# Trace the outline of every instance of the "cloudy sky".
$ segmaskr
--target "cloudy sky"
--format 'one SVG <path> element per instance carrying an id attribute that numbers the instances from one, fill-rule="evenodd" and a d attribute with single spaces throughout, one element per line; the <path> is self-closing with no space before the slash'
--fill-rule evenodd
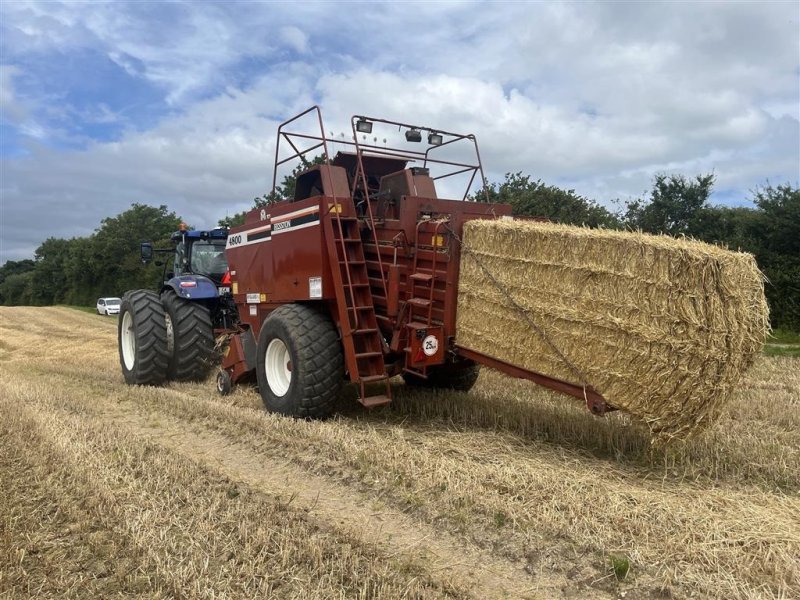
<path id="1" fill-rule="evenodd" d="M 642 196 L 655 172 L 716 173 L 715 203 L 746 205 L 752 189 L 767 182 L 797 184 L 800 179 L 800 2 L 783 2 L 216 2 L 28 2 L 5 0 L 0 5 L 0 261 L 28 258 L 46 237 L 89 236 L 104 218 L 125 211 L 133 202 L 167 206 L 196 227 L 212 227 L 220 217 L 242 210 L 271 186 L 276 124 L 315 103 L 322 107 L 327 130 L 344 131 L 352 114 L 367 114 L 477 135 L 489 180 L 501 180 L 504 173 L 520 171 L 605 203 Z"/>

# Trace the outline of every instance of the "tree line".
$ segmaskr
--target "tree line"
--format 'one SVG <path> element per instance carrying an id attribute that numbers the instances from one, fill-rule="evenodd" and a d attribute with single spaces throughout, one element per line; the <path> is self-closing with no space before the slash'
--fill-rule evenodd
<path id="1" fill-rule="evenodd" d="M 170 233 L 178 230 L 181 220 L 174 212 L 169 212 L 166 206 L 153 207 L 134 203 L 131 208 L 117 216 L 103 219 L 99 228 L 91 236 L 66 239 L 52 237 L 45 240 L 35 251 L 33 259 L 6 262 L 0 269 L 0 303 L 4 305 L 52 305 L 56 304 L 93 305 L 99 296 L 120 296 L 127 290 L 139 288 L 154 288 L 161 275 L 161 270 L 153 264 L 146 266 L 140 261 L 140 241 L 151 240 L 168 247 Z"/>
<path id="2" fill-rule="evenodd" d="M 556 222 L 688 237 L 753 254 L 768 280 L 765 288 L 773 326 L 800 331 L 800 188 L 787 184 L 775 186 L 768 184 L 751 192 L 752 207 L 728 207 L 710 203 L 714 182 L 713 174 L 694 176 L 656 174 L 650 191 L 640 198 L 617 204 L 614 209 L 609 209 L 568 189 L 559 188 L 518 172 L 506 174 L 504 181 L 488 184 L 489 201 L 511 204 L 516 215 L 544 216 Z M 141 287 L 154 287 L 160 276 L 158 268 L 152 265 L 144 268 L 139 259 L 139 241 L 147 240 L 167 242 L 170 234 L 178 228 L 181 219 L 163 205 L 157 208 L 135 203 L 130 209 L 115 217 L 105 219 L 92 236 L 66 239 L 49 238 L 38 247 L 33 259 L 6 262 L 0 269 L 0 303 L 7 305 L 93 304 L 96 297 L 122 294 L 126 290 Z M 274 191 L 254 199 L 254 207 L 264 206 L 281 198 L 292 197 L 297 169 Z M 220 221 L 219 225 L 230 226 L 243 222 L 244 212 Z M 482 194 L 472 200 L 482 201 Z"/>

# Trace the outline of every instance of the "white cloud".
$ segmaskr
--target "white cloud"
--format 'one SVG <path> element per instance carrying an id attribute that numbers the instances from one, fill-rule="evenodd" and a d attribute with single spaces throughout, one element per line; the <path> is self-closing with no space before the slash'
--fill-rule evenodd
<path id="1" fill-rule="evenodd" d="M 301 54 L 305 54 L 309 51 L 307 35 L 298 28 L 293 26 L 289 26 L 280 28 L 280 36 L 282 41 L 297 52 Z"/>
<path id="2" fill-rule="evenodd" d="M 133 202 L 164 203 L 197 226 L 211 226 L 221 217 L 244 208 L 270 185 L 276 122 L 319 102 L 329 131 L 348 131 L 351 114 L 368 114 L 477 135 L 490 179 L 518 170 L 603 201 L 643 194 L 657 170 L 690 175 L 715 171 L 718 189 L 746 191 L 769 179 L 774 183 L 800 179 L 800 98 L 798 87 L 798 7 L 777 3 L 601 3 L 590 4 L 536 3 L 483 4 L 449 3 L 364 5 L 355 19 L 350 4 L 247 4 L 247 12 L 225 4 L 3 4 L 6 44 L 4 54 L 15 66 L 0 67 L 0 106 L 17 131 L 50 142 L 58 132 L 40 123 L 45 111 L 67 110 L 52 98 L 21 97 L 13 83 L 25 70 L 25 61 L 57 50 L 60 56 L 87 49 L 107 55 L 130 74 L 162 87 L 168 115 L 148 129 L 127 121 L 103 98 L 90 107 L 65 113 L 87 123 L 125 122 L 128 127 L 115 142 L 88 141 L 84 151 L 60 150 L 30 141 L 27 157 L 4 160 L 2 258 L 27 256 L 48 235 L 68 237 L 90 233 L 103 218 L 126 209 Z M 28 226 L 41 213 L 49 216 L 47 223 Z"/>
<path id="3" fill-rule="evenodd" d="M 11 123 L 19 123 L 23 121 L 27 115 L 27 110 L 16 98 L 13 78 L 18 69 L 11 66 L 0 65 L 0 115 L 4 121 Z"/>

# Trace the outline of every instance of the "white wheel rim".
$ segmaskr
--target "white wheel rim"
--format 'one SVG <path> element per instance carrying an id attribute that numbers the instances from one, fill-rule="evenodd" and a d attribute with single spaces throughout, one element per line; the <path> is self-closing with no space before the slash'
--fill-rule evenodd
<path id="1" fill-rule="evenodd" d="M 133 321 L 130 312 L 126 311 L 123 316 L 121 331 L 121 346 L 123 361 L 127 370 L 133 370 L 135 363 L 135 357 L 136 343 L 133 328 Z"/>
<path id="2" fill-rule="evenodd" d="M 288 349 L 281 339 L 275 338 L 268 345 L 265 357 L 265 368 L 267 383 L 271 391 L 277 396 L 283 396 L 288 392 L 291 382 L 292 377 L 291 366 L 291 358 Z"/>

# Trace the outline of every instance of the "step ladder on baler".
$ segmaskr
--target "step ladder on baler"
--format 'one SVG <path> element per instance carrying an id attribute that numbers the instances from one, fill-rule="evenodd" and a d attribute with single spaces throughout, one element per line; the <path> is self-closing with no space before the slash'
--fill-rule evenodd
<path id="1" fill-rule="evenodd" d="M 421 219 L 417 224 L 415 233 L 414 256 L 411 273 L 409 277 L 409 286 L 411 297 L 407 300 L 408 316 L 407 328 L 409 336 L 422 329 L 429 329 L 434 325 L 433 312 L 438 304 L 435 297 L 436 284 L 446 278 L 446 272 L 438 268 L 438 253 L 437 249 L 444 246 L 444 226 L 449 222 L 445 219 L 435 221 Z M 431 267 L 423 269 L 419 264 L 420 258 L 420 232 L 422 228 L 433 224 L 434 228 L 431 238 Z M 427 366 L 418 367 L 406 366 L 403 371 L 422 378 L 427 378 Z M 410 344 L 405 349 L 406 354 L 411 354 Z M 412 356 L 411 360 L 406 361 L 407 366 L 415 361 Z"/>
<path id="2" fill-rule="evenodd" d="M 343 216 L 343 212 L 354 214 L 351 201 L 347 199 L 337 201 L 324 219 L 326 241 L 336 293 L 345 362 L 352 380 L 359 385 L 359 401 L 367 408 L 391 403 L 391 391 L 383 357 L 384 340 L 378 326 L 370 286 L 358 219 L 353 216 Z M 384 382 L 385 394 L 367 396 L 366 384 Z"/>

